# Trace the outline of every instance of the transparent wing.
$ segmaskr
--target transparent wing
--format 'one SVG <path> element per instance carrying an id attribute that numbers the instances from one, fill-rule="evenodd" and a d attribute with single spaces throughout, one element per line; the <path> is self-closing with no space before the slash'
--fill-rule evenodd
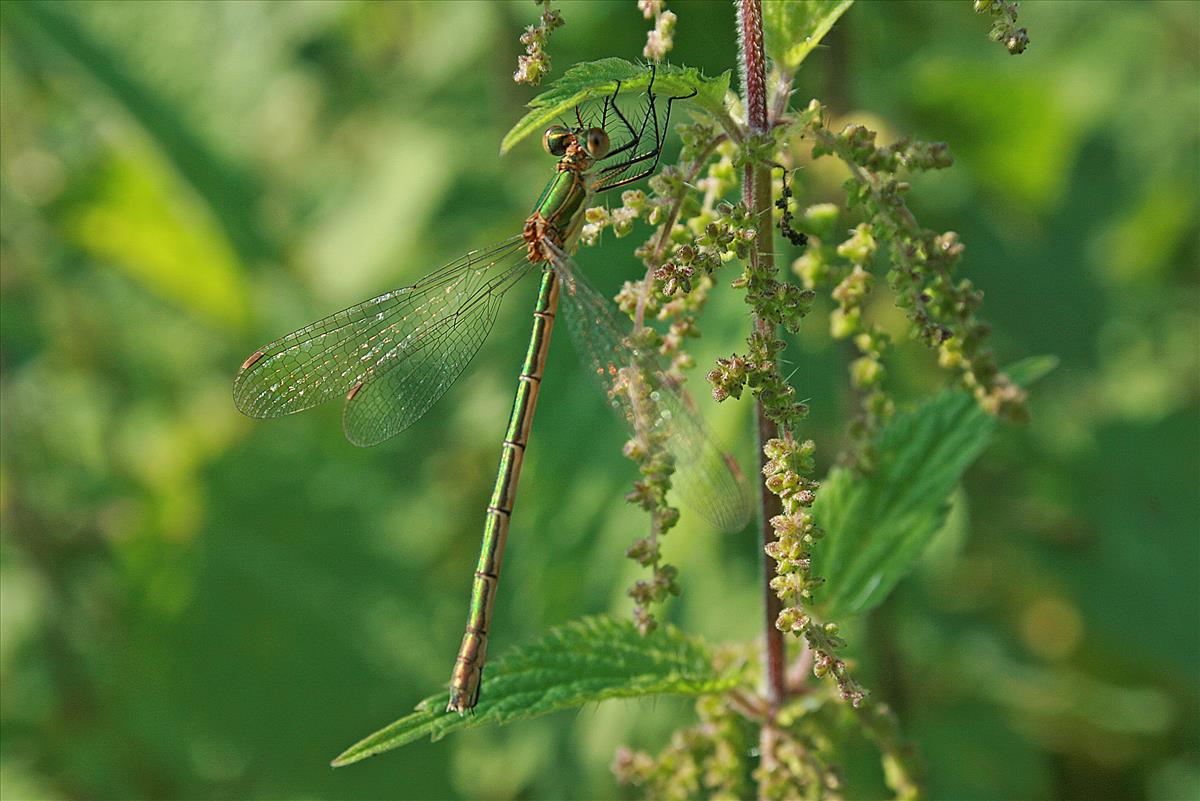
<path id="1" fill-rule="evenodd" d="M 636 355 L 626 342 L 631 324 L 619 317 L 613 304 L 595 290 L 565 253 L 553 247 L 555 268 L 563 280 L 560 299 L 571 338 L 584 361 L 600 382 L 612 406 L 634 433 L 656 432 L 665 434 L 666 447 L 676 466 L 671 482 L 685 503 L 718 529 L 731 532 L 741 530 L 750 518 L 753 503 L 748 485 L 735 459 L 723 451 L 685 389 L 661 372 L 652 377 L 659 388 L 637 401 L 638 392 L 630 390 L 630 378 L 636 379 Z"/>
<path id="2" fill-rule="evenodd" d="M 489 249 L 471 252 L 413 284 L 387 293 L 313 323 L 263 347 L 244 362 L 234 381 L 234 402 L 244 414 L 261 418 L 277 417 L 311 408 L 332 398 L 350 394 L 349 406 L 356 406 L 353 427 L 347 410 L 347 435 L 357 444 L 372 444 L 393 435 L 420 417 L 450 386 L 480 346 L 492 323 L 500 295 L 530 268 L 520 236 L 515 236 Z M 356 420 L 366 410 L 389 419 L 372 426 Z M 394 384 L 401 377 L 408 378 L 405 387 Z"/>
<path id="3" fill-rule="evenodd" d="M 420 339 L 405 348 L 391 350 L 395 363 L 379 371 L 349 396 L 343 412 L 343 425 L 346 436 L 355 445 L 367 447 L 389 439 L 419 419 L 445 392 L 475 355 L 493 325 L 503 292 L 489 287 L 449 317 L 442 318 L 431 324 Z"/>

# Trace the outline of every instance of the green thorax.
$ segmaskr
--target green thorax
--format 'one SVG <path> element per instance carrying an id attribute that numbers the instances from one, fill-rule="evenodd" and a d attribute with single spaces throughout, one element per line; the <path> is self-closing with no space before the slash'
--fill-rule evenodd
<path id="1" fill-rule="evenodd" d="M 530 219 L 541 218 L 546 228 L 556 234 L 561 246 L 566 247 L 572 244 L 582 224 L 585 206 L 590 194 L 587 179 L 582 170 L 560 168 L 548 183 L 532 211 Z"/>

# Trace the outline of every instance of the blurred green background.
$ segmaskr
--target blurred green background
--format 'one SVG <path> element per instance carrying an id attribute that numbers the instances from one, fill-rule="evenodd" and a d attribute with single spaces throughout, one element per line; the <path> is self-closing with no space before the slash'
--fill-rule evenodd
<path id="1" fill-rule="evenodd" d="M 446 683 L 463 621 L 485 503 L 527 330 L 533 283 L 506 304 L 492 336 L 463 379 L 425 419 L 387 445 L 360 451 L 342 439 L 338 404 L 267 425 L 239 417 L 229 387 L 238 363 L 259 344 L 517 230 L 547 175 L 548 161 L 534 140 L 501 159 L 497 144 L 533 92 L 512 82 L 520 30 L 537 16 L 533 3 L 7 3 L 0 17 L 0 365 L 3 371 L 0 575 L 1 796 L 6 799 L 616 798 L 608 766 L 619 743 L 655 749 L 691 715 L 686 701 L 620 702 L 411 747 L 337 772 L 327 760 Z M 1198 222 L 1200 169 L 1200 4 L 1021 3 L 1033 45 L 1019 58 L 984 38 L 989 23 L 965 3 L 859 3 L 803 67 L 796 103 L 819 95 L 839 118 L 867 122 L 886 140 L 905 134 L 949 141 L 957 166 L 915 181 L 912 207 L 927 227 L 958 230 L 969 247 L 963 269 L 983 289 L 1000 361 L 1053 352 L 1062 366 L 1034 390 L 1032 424 L 1007 430 L 971 473 L 946 532 L 884 607 L 847 630 L 867 684 L 894 706 L 928 763 L 932 798 L 1185 799 L 1200 793 Z M 493 638 L 496 653 L 585 613 L 630 614 L 624 591 L 639 572 L 621 553 L 646 522 L 620 500 L 634 472 L 620 454 L 621 435 L 562 336 L 555 342 L 513 528 Z M 757 550 L 750 532 L 724 537 L 689 519 L 665 543 L 685 588 L 668 617 L 715 640 L 750 640 L 758 630 Z M 829 345 L 820 313 L 789 352 L 825 465 L 834 457 L 849 408 L 842 350 Z M 574 61 L 639 56 L 647 26 L 631 1 L 563 4 L 566 23 L 550 40 L 556 76 Z M 673 3 L 680 18 L 672 60 L 718 72 L 735 63 L 730 3 Z M 696 352 L 701 364 L 738 346 L 746 324 L 738 297 L 718 291 Z M 606 292 L 640 272 L 632 238 L 581 253 L 580 263 Z M 926 352 L 903 346 L 890 366 L 896 392 L 907 399 L 945 383 Z M 848 741 L 846 767 L 854 798 L 884 794 L 870 746 Z M 713 409 L 713 424 L 750 459 L 749 404 Z M 839 168 L 821 161 L 803 176 L 802 200 L 838 200 Z"/>

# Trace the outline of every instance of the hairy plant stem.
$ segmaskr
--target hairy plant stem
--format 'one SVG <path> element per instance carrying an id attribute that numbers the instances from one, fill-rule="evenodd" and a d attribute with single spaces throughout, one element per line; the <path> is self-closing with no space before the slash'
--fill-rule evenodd
<path id="1" fill-rule="evenodd" d="M 776 574 L 775 562 L 764 550 L 777 537 L 769 521 L 782 513 L 781 498 L 768 490 L 764 482 L 760 487 L 760 552 L 762 561 L 765 651 L 764 666 L 765 695 L 768 708 L 760 739 L 761 768 L 767 776 L 775 767 L 776 744 L 779 734 L 774 719 L 787 696 L 785 637 L 775 624 L 781 611 L 781 601 L 770 583 Z M 738 0 L 739 52 L 747 124 L 751 135 L 764 133 L 768 130 L 766 73 L 763 43 L 761 0 Z M 769 222 L 771 218 L 771 187 L 769 165 L 748 163 L 744 168 L 743 201 L 754 219 L 759 222 L 757 235 L 750 252 L 751 264 L 773 272 L 773 229 Z M 756 412 L 760 469 L 766 466 L 765 444 L 779 436 L 778 427 L 767 415 L 761 400 L 756 400 Z M 755 333 L 775 338 L 775 325 L 755 314 L 753 321 Z M 766 790 L 767 782 L 759 781 L 760 798 Z"/>
<path id="2" fill-rule="evenodd" d="M 774 73 L 775 85 L 775 94 L 770 113 L 770 123 L 774 125 L 779 124 L 783 116 L 787 111 L 792 89 L 793 80 L 795 75 L 794 71 L 780 68 L 776 68 Z"/>

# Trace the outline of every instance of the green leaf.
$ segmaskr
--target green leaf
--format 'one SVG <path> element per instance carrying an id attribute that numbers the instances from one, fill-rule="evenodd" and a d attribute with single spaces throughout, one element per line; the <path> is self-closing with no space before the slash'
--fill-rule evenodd
<path id="1" fill-rule="evenodd" d="M 854 0 L 767 0 L 763 4 L 763 18 L 766 50 L 771 59 L 787 70 L 794 71 L 820 42 L 844 12 L 853 4 Z"/>
<path id="2" fill-rule="evenodd" d="M 530 111 L 503 137 L 500 153 L 505 153 L 532 133 L 538 133 L 561 117 L 573 119 L 575 106 L 611 95 L 620 81 L 622 95 L 639 93 L 649 85 L 651 74 L 649 67 L 613 57 L 574 65 L 547 90 L 529 102 Z M 660 64 L 657 68 L 654 84 L 655 93 L 663 97 L 688 95 L 694 90 L 697 94 L 689 100 L 714 114 L 723 114 L 725 98 L 731 74 L 728 70 L 714 78 L 706 77 L 694 68 Z"/>
<path id="3" fill-rule="evenodd" d="M 829 581 L 818 602 L 823 615 L 834 620 L 865 612 L 878 605 L 912 568 L 935 533 L 943 526 L 949 506 L 947 501 L 966 469 L 990 442 L 999 422 L 981 410 L 968 393 L 949 389 L 908 413 L 900 414 L 880 432 L 877 440 L 878 470 L 862 478 L 843 468 L 833 469 L 817 495 L 812 514 L 828 534 L 813 551 L 814 571 Z M 1055 357 L 1038 357 L 1022 361 L 1007 371 L 1014 381 L 1026 385 L 1055 368 Z"/>
<path id="4" fill-rule="evenodd" d="M 24 2 L 5 5 L 4 25 L 36 53 L 52 72 L 65 62 L 119 104 L 159 147 L 174 168 L 201 196 L 245 262 L 278 257 L 277 249 L 255 224 L 260 189 L 249 169 L 228 161 L 207 143 L 203 136 L 188 123 L 185 113 L 160 94 L 123 59 L 124 54 L 106 46 L 72 16 L 68 5 L 44 2 Z"/>
<path id="5" fill-rule="evenodd" d="M 721 692 L 739 684 L 738 673 L 720 673 L 713 667 L 711 654 L 704 644 L 668 625 L 643 638 L 631 622 L 604 617 L 588 617 L 551 630 L 543 639 L 526 647 L 515 649 L 488 666 L 480 704 L 468 715 L 445 711 L 449 693 L 441 693 L 423 700 L 414 712 L 353 745 L 331 763 L 337 768 L 428 736 L 435 740 L 453 731 L 526 719 L 610 698 L 633 697 L 667 693 L 693 696 Z"/>
<path id="6" fill-rule="evenodd" d="M 79 201 L 64 218 L 64 228 L 74 241 L 102 263 L 110 264 L 150 290 L 225 327 L 245 324 L 249 293 L 244 284 L 237 257 L 222 233 L 189 193 L 173 191 L 173 175 L 156 153 L 141 151 L 110 158 L 85 192 L 78 193 Z"/>

